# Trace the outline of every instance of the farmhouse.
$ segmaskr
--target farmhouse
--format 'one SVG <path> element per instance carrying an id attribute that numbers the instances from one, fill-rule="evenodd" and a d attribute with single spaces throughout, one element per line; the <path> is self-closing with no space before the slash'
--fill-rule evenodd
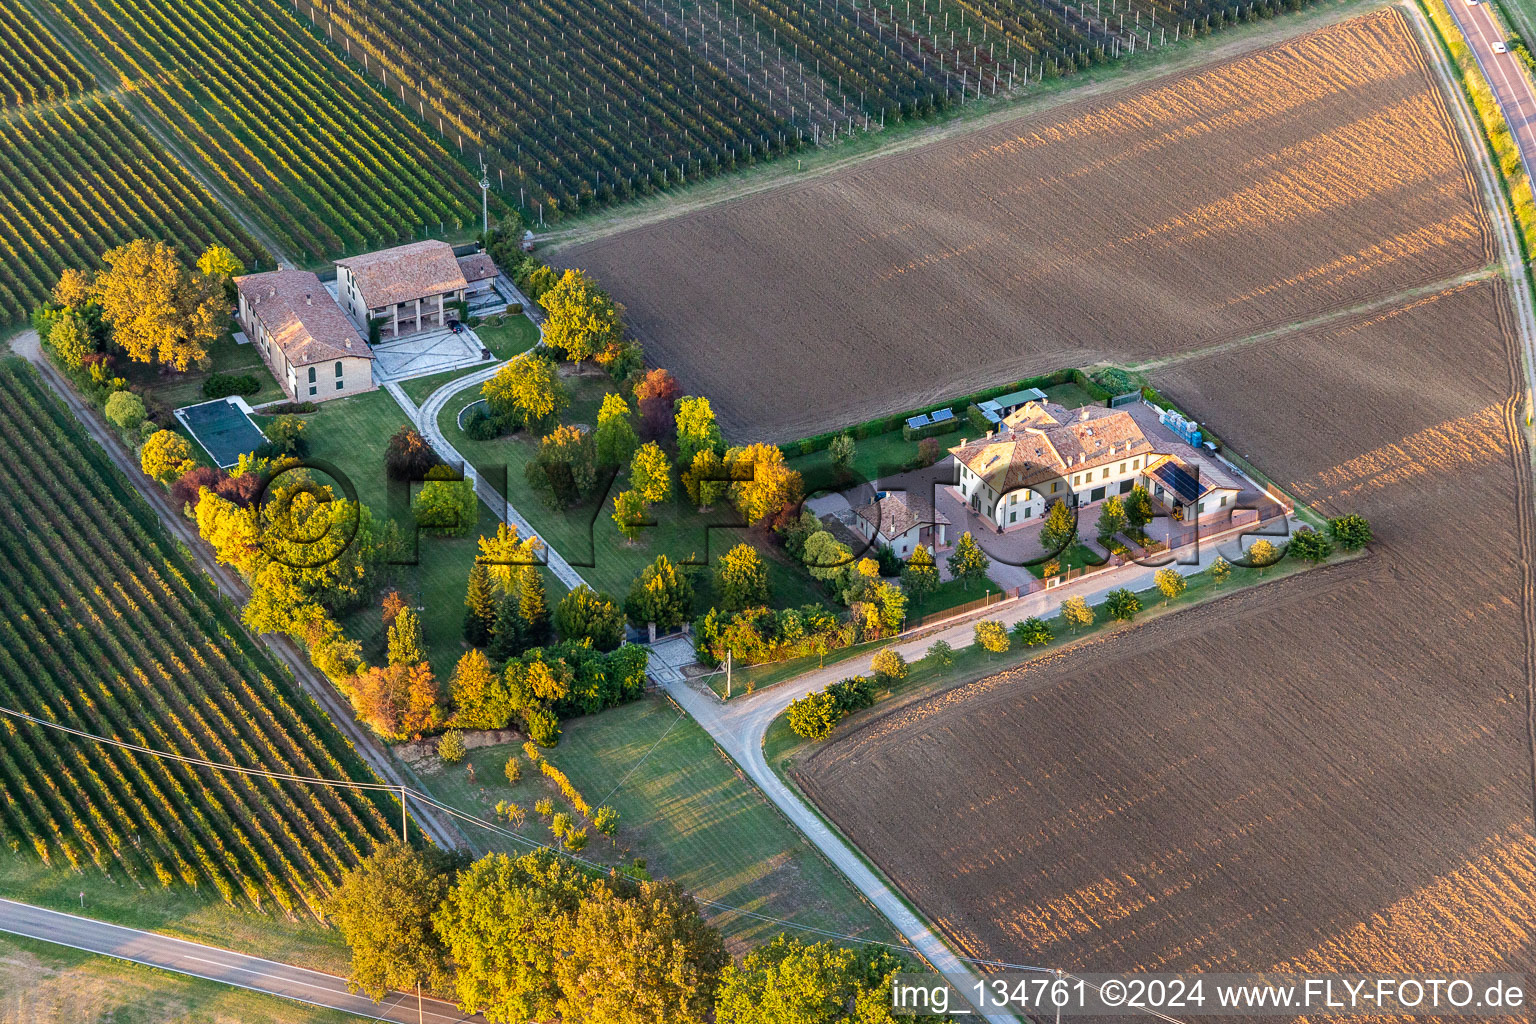
<path id="1" fill-rule="evenodd" d="M 361 326 L 379 320 L 379 336 L 392 338 L 430 328 L 446 328 L 450 305 L 464 300 L 468 283 L 451 246 L 441 241 L 427 240 L 337 261 L 337 296 L 340 303 Z"/>
<path id="2" fill-rule="evenodd" d="M 1238 494 L 1238 486 L 1187 445 L 1164 442 L 1154 445 L 1129 411 L 1087 407 L 1072 411 L 1048 402 L 1027 401 L 1001 419 L 999 432 L 949 449 L 959 466 L 958 486 L 962 500 L 999 530 L 1020 526 L 1043 515 L 1051 503 L 1061 499 L 1071 506 L 1083 506 L 1130 492 L 1139 482 L 1157 501 L 1182 518 L 1187 508 L 1198 516 L 1229 508 Z"/>
<path id="3" fill-rule="evenodd" d="M 238 294 L 238 320 L 287 396 L 296 401 L 319 401 L 373 390 L 373 353 L 356 328 L 313 272 L 295 270 L 279 270 L 234 278 Z"/>
<path id="4" fill-rule="evenodd" d="M 910 555 L 917 545 L 923 545 L 933 553 L 948 546 L 947 534 L 948 518 L 925 499 L 899 491 L 882 491 L 871 502 L 854 509 L 854 526 L 865 539 L 880 545 L 889 545 L 896 555 L 904 559 Z"/>

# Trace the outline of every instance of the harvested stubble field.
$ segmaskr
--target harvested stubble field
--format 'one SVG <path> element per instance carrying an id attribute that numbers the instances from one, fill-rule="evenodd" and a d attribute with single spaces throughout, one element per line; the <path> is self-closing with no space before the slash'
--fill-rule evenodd
<path id="1" fill-rule="evenodd" d="M 1490 262 L 1486 233 L 1456 137 L 1414 38 L 1399 11 L 1388 9 L 1205 70 L 1018 119 L 972 134 L 561 250 L 559 260 L 594 271 L 625 305 L 652 357 L 714 400 L 728 433 L 779 440 L 1065 365 L 1132 361 L 1213 344 L 1446 280 Z"/>
<path id="2" fill-rule="evenodd" d="M 1400 970 L 1504 965 L 1529 971 L 1536 928 L 1536 845 L 1532 839 L 1532 757 L 1526 719 L 1531 673 L 1530 456 L 1518 429 L 1519 368 L 1499 282 L 1449 289 L 1371 318 L 1165 369 L 1156 381 L 1290 488 L 1329 512 L 1357 510 L 1371 517 L 1378 537 L 1370 557 L 1260 586 L 874 718 L 807 757 L 797 770 L 803 786 L 945 931 L 971 953 L 1082 970 L 1189 969 Z"/>

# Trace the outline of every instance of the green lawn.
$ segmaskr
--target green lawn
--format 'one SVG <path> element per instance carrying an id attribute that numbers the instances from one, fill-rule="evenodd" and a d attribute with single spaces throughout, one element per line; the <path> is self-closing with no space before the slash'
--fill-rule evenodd
<path id="1" fill-rule="evenodd" d="M 142 888 L 118 878 L 109 878 L 94 870 L 78 873 L 43 865 L 32 856 L 0 852 L 0 897 L 219 946 L 238 949 L 249 954 L 333 973 L 346 973 L 349 955 L 338 933 L 311 918 L 291 920 L 280 914 L 229 907 L 212 888 L 205 894 L 185 889 Z"/>
<path id="2" fill-rule="evenodd" d="M 661 553 L 678 563 L 703 565 L 745 539 L 759 548 L 768 567 L 775 605 L 795 605 L 826 602 L 820 587 L 801 567 L 791 563 L 779 548 L 757 532 L 740 527 L 734 512 L 724 504 L 703 515 L 690 505 L 677 482 L 674 498 L 651 509 L 655 524 L 645 528 L 635 543 L 625 541 L 611 517 L 613 497 L 626 486 L 622 474 L 600 499 L 571 510 L 554 510 L 525 484 L 525 468 L 536 452 L 537 439 L 526 431 L 489 441 L 475 441 L 458 428 L 457 416 L 464 407 L 480 399 L 477 391 L 460 394 L 443 409 L 438 423 L 445 437 L 474 465 L 489 475 L 504 466 L 512 503 L 546 539 L 596 588 L 622 598 L 637 574 Z M 562 418 L 565 423 L 594 424 L 604 395 L 612 389 L 607 375 L 585 373 L 565 378 L 573 400 Z M 710 607 L 707 574 L 700 574 L 696 607 L 700 610 Z"/>
<path id="3" fill-rule="evenodd" d="M 20 1016 L 5 1015 L 6 1021 L 86 1021 L 119 1024 L 162 1024 L 171 1020 L 183 1024 L 221 1024 L 232 1021 L 260 1021 L 266 1024 L 348 1024 L 368 1020 L 238 988 L 145 967 L 52 944 L 0 934 L 0 993 L 4 993 L 7 1010 Z"/>
<path id="4" fill-rule="evenodd" d="M 173 408 L 178 408 L 207 400 L 202 392 L 202 385 L 213 373 L 232 374 L 248 374 L 260 381 L 261 389 L 257 394 L 242 396 L 252 405 L 284 399 L 284 395 L 252 344 L 236 345 L 232 333 L 225 333 L 209 348 L 211 367 L 208 371 L 192 369 L 182 373 L 171 371 L 163 374 L 158 366 L 125 361 L 121 371 L 131 384 L 141 386 L 155 399 Z"/>
<path id="5" fill-rule="evenodd" d="M 480 321 L 471 321 L 474 331 L 481 341 L 499 360 L 506 360 L 532 347 L 538 342 L 540 335 L 537 325 L 524 315 L 495 315 Z"/>
<path id="6" fill-rule="evenodd" d="M 607 803 L 621 813 L 620 830 L 613 841 L 597 835 L 581 856 L 604 863 L 642 857 L 652 875 L 674 879 L 691 893 L 770 916 L 851 935 L 893 941 L 889 927 L 741 775 L 693 720 L 662 697 L 649 697 L 639 702 L 564 723 L 561 744 L 547 754 L 594 807 Z M 462 766 L 424 777 L 436 794 L 448 802 L 484 814 L 500 800 L 515 800 L 529 810 L 523 833 L 544 843 L 550 840 L 548 828 L 531 810 L 539 795 L 552 795 L 558 808 L 565 805 L 551 785 L 531 770 L 517 743 L 471 751 L 476 781 L 472 783 Z M 706 907 L 704 912 L 735 944 L 766 941 L 782 927 Z M 502 770 L 509 752 L 523 760 L 523 779 L 515 788 L 507 783 Z M 516 849 L 515 844 L 479 833 L 489 848 Z"/>
<path id="7" fill-rule="evenodd" d="M 1079 542 L 1064 551 L 1058 558 L 1062 572 L 1103 564 L 1104 560 L 1103 556 Z M 1041 562 L 1027 567 L 1036 578 L 1043 578 L 1045 563 Z"/>
<path id="8" fill-rule="evenodd" d="M 420 609 L 432 667 L 441 680 L 447 680 L 459 656 L 467 649 L 462 640 L 463 601 L 468 574 L 478 551 L 477 537 L 495 533 L 498 520 L 482 503 L 475 534 L 464 537 L 419 536 L 415 564 L 385 567 L 385 586 L 399 588 L 408 603 Z M 317 412 L 305 416 L 311 458 L 333 464 L 353 483 L 360 501 L 369 507 L 380 524 L 390 517 L 384 460 L 388 439 L 409 420 L 387 391 L 380 390 L 322 403 Z M 370 602 L 346 615 L 341 622 L 349 635 L 363 644 L 364 658 L 374 664 L 383 659 L 385 640 L 377 602 Z M 548 572 L 544 577 L 551 607 L 564 593 L 564 588 Z M 408 514 L 396 519 L 408 538 L 412 529 Z"/>
<path id="9" fill-rule="evenodd" d="M 824 450 L 802 455 L 794 442 L 783 446 L 788 464 L 803 475 L 808 494 L 823 489 L 843 489 L 859 481 L 873 481 L 901 473 L 918 456 L 919 442 L 904 440 L 900 429 L 866 438 L 856 440 L 851 476 L 840 473 L 831 466 L 829 452 Z M 957 431 L 937 437 L 944 450 L 958 444 L 962 433 Z"/>
<path id="10" fill-rule="evenodd" d="M 444 384 L 463 376 L 476 372 L 486 364 L 474 366 L 445 371 L 400 382 L 400 387 L 418 407 L 436 390 Z"/>
<path id="11" fill-rule="evenodd" d="M 1044 389 L 1049 401 L 1069 409 L 1073 409 L 1083 406 L 1100 406 L 1104 404 L 1097 400 L 1077 383 L 1071 381 Z"/>

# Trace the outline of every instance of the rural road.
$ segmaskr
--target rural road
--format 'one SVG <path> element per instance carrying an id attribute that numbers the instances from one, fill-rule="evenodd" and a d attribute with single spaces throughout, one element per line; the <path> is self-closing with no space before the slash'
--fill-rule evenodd
<path id="1" fill-rule="evenodd" d="M 481 1022 L 484 1018 L 464 1015 L 454 1004 L 431 998 L 424 998 L 419 1009 L 415 994 L 393 993 L 380 1002 L 349 992 L 345 978 L 274 962 L 184 940 L 127 928 L 0 898 L 0 931 L 241 988 L 349 1013 L 363 1019 L 395 1022 L 399 1024 Z"/>
<path id="2" fill-rule="evenodd" d="M 1501 108 L 1518 145 L 1526 171 L 1530 175 L 1536 151 L 1536 92 L 1514 53 L 1495 53 L 1493 43 L 1506 41 L 1491 4 L 1484 2 L 1469 3 L 1465 0 L 1446 0 L 1447 7 L 1473 52 Z"/>

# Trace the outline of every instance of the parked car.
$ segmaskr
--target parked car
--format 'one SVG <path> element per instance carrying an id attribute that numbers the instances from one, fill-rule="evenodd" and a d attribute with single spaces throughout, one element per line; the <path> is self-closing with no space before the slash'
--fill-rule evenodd
<path id="1" fill-rule="evenodd" d="M 456 319 L 450 319 L 447 324 L 449 330 L 456 334 L 462 334 L 465 330 L 465 325 Z"/>

